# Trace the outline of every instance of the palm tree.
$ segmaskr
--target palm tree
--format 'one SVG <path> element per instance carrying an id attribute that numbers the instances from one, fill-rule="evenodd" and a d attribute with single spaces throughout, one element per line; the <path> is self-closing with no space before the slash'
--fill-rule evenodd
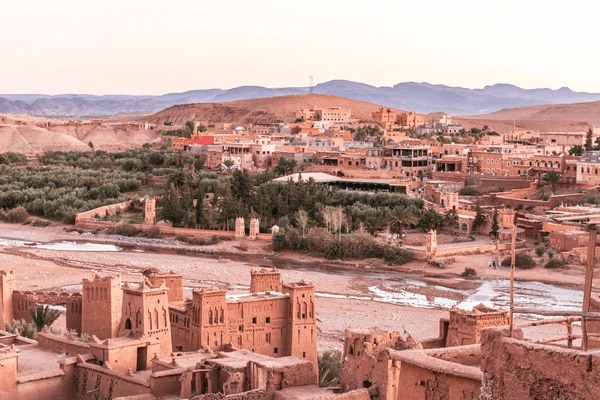
<path id="1" fill-rule="evenodd" d="M 551 170 L 544 175 L 543 180 L 549 183 L 550 183 L 551 187 L 552 193 L 554 193 L 555 184 L 560 180 L 561 176 L 558 172 Z"/>
<path id="2" fill-rule="evenodd" d="M 405 206 L 397 206 L 392 209 L 391 216 L 393 220 L 392 224 L 398 225 L 399 230 L 399 236 L 402 237 L 403 231 L 403 227 L 416 224 L 419 220 L 419 210 L 413 205 L 412 204 Z"/>
<path id="3" fill-rule="evenodd" d="M 458 223 L 458 215 L 454 209 L 450 209 L 445 213 L 444 217 L 444 221 L 446 225 L 450 227 L 451 231 L 454 232 L 454 228 Z"/>
<path id="4" fill-rule="evenodd" d="M 36 327 L 38 331 L 42 330 L 44 326 L 49 326 L 59 317 L 61 313 L 59 310 L 53 309 L 46 305 L 38 304 L 36 310 L 30 309 L 29 312 Z"/>
<path id="5" fill-rule="evenodd" d="M 229 174 L 231 172 L 231 168 L 235 165 L 234 161 L 230 159 L 225 159 L 222 164 L 226 169 L 226 170 Z"/>

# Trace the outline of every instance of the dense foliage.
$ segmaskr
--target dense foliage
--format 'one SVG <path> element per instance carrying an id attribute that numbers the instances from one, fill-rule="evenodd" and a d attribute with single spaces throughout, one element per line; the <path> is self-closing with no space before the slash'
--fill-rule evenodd
<path id="1" fill-rule="evenodd" d="M 60 219 L 70 222 L 74 221 L 75 213 L 88 210 L 108 204 L 124 201 L 123 193 L 137 190 L 143 182 L 144 176 L 132 173 L 75 169 L 36 167 L 23 168 L 12 166 L 0 166 L 0 208 L 7 209 L 13 209 L 22 205 L 28 213 L 49 218 Z"/>
<path id="2" fill-rule="evenodd" d="M 522 269 L 530 269 L 535 267 L 536 263 L 530 255 L 526 253 L 516 253 L 515 256 L 515 267 Z M 502 260 L 501 266 L 511 267 L 511 257 L 509 256 Z"/>

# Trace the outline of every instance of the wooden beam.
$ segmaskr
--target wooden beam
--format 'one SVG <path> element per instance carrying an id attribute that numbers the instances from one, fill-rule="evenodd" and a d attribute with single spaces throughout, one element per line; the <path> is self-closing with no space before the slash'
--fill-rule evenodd
<path id="1" fill-rule="evenodd" d="M 591 320 L 600 320 L 600 312 L 588 312 L 565 310 L 543 310 L 532 308 L 515 308 L 515 313 L 526 314 L 530 314 L 544 316 L 575 316 L 584 317 Z"/>

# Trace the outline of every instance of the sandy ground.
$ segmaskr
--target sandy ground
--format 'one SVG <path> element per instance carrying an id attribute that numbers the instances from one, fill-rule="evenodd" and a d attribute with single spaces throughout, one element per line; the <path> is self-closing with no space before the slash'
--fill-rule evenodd
<path id="1" fill-rule="evenodd" d="M 95 273 L 103 274 L 114 273 L 120 274 L 123 281 L 140 281 L 143 268 L 154 267 L 183 274 L 186 296 L 191 296 L 191 289 L 216 285 L 235 292 L 248 290 L 250 270 L 262 264 L 281 267 L 283 281 L 312 281 L 318 294 L 317 311 L 319 322 L 318 346 L 320 351 L 343 348 L 343 331 L 350 327 L 360 328 L 375 327 L 391 330 L 406 330 L 417 339 L 438 337 L 439 319 L 448 316 L 448 311 L 441 308 L 418 308 L 375 301 L 369 295 L 369 287 L 419 274 L 437 285 L 442 280 L 446 286 L 466 287 L 471 283 L 454 279 L 467 265 L 475 268 L 482 279 L 508 278 L 509 270 L 505 268 L 495 270 L 487 267 L 492 255 L 459 256 L 447 261 L 447 268 L 441 270 L 422 261 L 413 262 L 399 268 L 390 269 L 377 260 L 367 260 L 360 263 L 331 263 L 304 255 L 286 255 L 282 257 L 271 254 L 266 242 L 248 242 L 248 251 L 238 250 L 239 242 L 229 241 L 213 246 L 214 251 L 231 253 L 227 255 L 182 254 L 178 251 L 159 252 L 134 250 L 114 252 L 94 252 L 47 250 L 29 247 L 12 247 L 0 246 L 0 269 L 15 271 L 18 290 L 62 289 L 66 286 L 81 284 L 81 280 Z M 39 228 L 24 225 L 0 224 L 0 237 L 45 243 L 63 241 L 92 242 L 115 242 L 115 237 L 67 232 L 64 225 Z M 580 286 L 583 281 L 583 269 L 550 271 L 538 268 L 528 271 L 518 271 L 518 279 L 549 281 Z M 535 335 L 555 335 L 565 329 L 542 327 Z M 418 289 L 429 298 L 436 295 L 435 288 L 427 286 Z M 118 243 L 127 243 L 131 239 L 119 238 Z M 76 285 L 66 289 L 77 290 Z"/>

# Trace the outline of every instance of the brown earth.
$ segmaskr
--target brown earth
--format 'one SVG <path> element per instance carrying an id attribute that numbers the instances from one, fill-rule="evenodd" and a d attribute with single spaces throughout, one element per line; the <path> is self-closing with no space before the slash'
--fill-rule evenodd
<path id="1" fill-rule="evenodd" d="M 15 152 L 33 156 L 49 151 L 90 151 L 89 142 L 93 144 L 95 150 L 116 151 L 140 147 L 145 143 L 152 143 L 160 139 L 154 130 L 131 128 L 126 129 L 116 126 L 104 125 L 100 126 L 84 125 L 72 126 L 62 125 L 43 128 L 32 125 L 0 125 L 0 153 L 9 152 Z"/>
<path id="2" fill-rule="evenodd" d="M 291 122 L 295 120 L 295 110 L 316 107 L 339 107 L 351 109 L 353 118 L 357 118 L 361 120 L 371 120 L 371 113 L 382 106 L 376 104 L 329 95 L 314 94 L 310 95 L 293 95 L 244 100 L 222 103 L 203 103 L 176 105 L 147 117 L 149 121 L 158 125 L 163 125 L 166 120 L 182 126 L 187 120 L 201 121 L 209 123 L 221 122 L 237 124 L 283 122 Z"/>
<path id="3" fill-rule="evenodd" d="M 467 129 L 487 125 L 493 130 L 500 132 L 513 131 L 513 122 L 517 129 L 539 131 L 580 131 L 587 130 L 589 126 L 600 126 L 600 101 L 578 103 L 547 105 L 513 108 L 500 110 L 489 114 L 453 118 L 453 122 L 460 123 Z"/>

